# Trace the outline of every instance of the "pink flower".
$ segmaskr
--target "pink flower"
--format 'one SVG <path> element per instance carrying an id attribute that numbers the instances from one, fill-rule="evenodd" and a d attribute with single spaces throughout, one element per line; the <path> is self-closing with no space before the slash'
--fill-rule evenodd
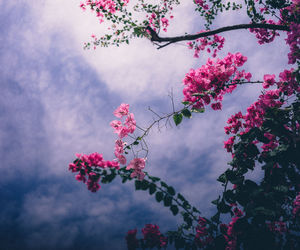
<path id="1" fill-rule="evenodd" d="M 133 133 L 135 131 L 136 127 L 136 122 L 134 118 L 134 114 L 130 113 L 127 117 L 125 123 L 126 127 L 127 126 L 129 133 Z"/>
<path id="2" fill-rule="evenodd" d="M 143 158 L 136 158 L 132 160 L 126 168 L 126 170 L 134 169 L 135 170 L 140 170 L 144 169 L 145 165 L 145 159 Z"/>
<path id="3" fill-rule="evenodd" d="M 127 233 L 126 237 L 127 247 L 129 249 L 135 249 L 139 247 L 139 243 L 136 237 L 137 231 L 137 229 L 132 229 L 134 230 L 129 230 Z"/>
<path id="4" fill-rule="evenodd" d="M 124 146 L 124 142 L 120 139 L 119 139 L 115 141 L 115 149 L 114 153 L 117 158 L 118 156 L 123 154 L 124 152 L 124 148 L 123 150 Z"/>
<path id="5" fill-rule="evenodd" d="M 86 9 L 86 7 L 84 3 L 80 3 L 80 6 L 79 6 L 84 12 Z"/>
<path id="6" fill-rule="evenodd" d="M 125 165 L 127 160 L 126 161 L 126 157 L 124 155 L 120 155 L 117 157 L 120 163 L 120 164 Z"/>
<path id="7" fill-rule="evenodd" d="M 275 76 L 274 74 L 272 75 L 267 74 L 265 75 L 264 76 L 263 88 L 265 88 L 265 89 L 270 87 L 270 86 L 274 85 L 275 81 Z"/>
<path id="8" fill-rule="evenodd" d="M 222 108 L 222 103 L 218 102 L 216 103 L 211 104 L 212 109 L 215 110 L 221 110 Z"/>
<path id="9" fill-rule="evenodd" d="M 123 118 L 122 117 L 127 115 L 129 111 L 129 104 L 125 104 L 123 103 L 114 111 L 114 115 L 119 118 Z"/>
<path id="10" fill-rule="evenodd" d="M 145 176 L 146 175 L 142 172 L 142 168 L 143 170 L 145 166 L 145 159 L 143 158 L 136 158 L 132 160 L 126 168 L 126 170 L 134 169 L 132 170 L 134 170 L 131 174 L 131 178 L 135 178 L 136 176 L 139 180 L 143 180 Z"/>
<path id="11" fill-rule="evenodd" d="M 239 67 L 241 66 L 247 61 L 247 57 L 243 56 L 242 54 L 238 52 L 238 53 L 235 54 L 235 56 L 234 63 L 237 64 L 235 65 Z"/>
<path id="12" fill-rule="evenodd" d="M 297 215 L 300 211 L 300 194 L 299 192 L 295 199 L 293 203 L 293 209 L 292 213 L 295 215 Z"/>
<path id="13" fill-rule="evenodd" d="M 140 170 L 135 170 L 135 171 L 131 173 L 130 177 L 133 178 L 137 177 L 138 179 L 138 180 L 142 181 L 144 179 L 145 175 L 145 173 Z"/>
<path id="14" fill-rule="evenodd" d="M 167 18 L 163 17 L 164 18 L 161 18 L 162 25 L 165 27 L 167 27 L 169 24 L 169 22 Z"/>
<path id="15" fill-rule="evenodd" d="M 122 127 L 120 131 L 118 133 L 119 138 L 121 138 L 121 139 L 127 136 L 130 131 L 129 130 L 127 127 Z"/>
<path id="16" fill-rule="evenodd" d="M 113 132 L 118 133 L 119 133 L 122 128 L 122 122 L 117 120 L 113 120 L 110 124 L 110 126 L 114 128 L 116 130 Z"/>
<path id="17" fill-rule="evenodd" d="M 114 160 L 112 161 L 107 161 L 105 162 L 105 166 L 109 168 L 114 168 L 118 170 L 119 168 L 119 162 Z"/>
<path id="18" fill-rule="evenodd" d="M 233 142 L 234 144 L 235 137 L 231 137 L 226 141 L 224 143 L 224 148 L 228 149 L 227 150 L 227 152 L 232 152 Z"/>
<path id="19" fill-rule="evenodd" d="M 144 240 L 147 246 L 147 247 L 152 248 L 157 247 L 162 248 L 160 247 L 165 247 L 167 243 L 167 238 L 163 236 L 159 230 L 159 227 L 156 225 L 148 224 L 147 223 L 143 229 L 142 228 L 142 233 L 144 237 Z"/>
<path id="20" fill-rule="evenodd" d="M 81 181 L 85 183 L 86 181 L 86 180 L 85 176 L 80 173 L 75 176 L 75 177 L 77 181 Z"/>

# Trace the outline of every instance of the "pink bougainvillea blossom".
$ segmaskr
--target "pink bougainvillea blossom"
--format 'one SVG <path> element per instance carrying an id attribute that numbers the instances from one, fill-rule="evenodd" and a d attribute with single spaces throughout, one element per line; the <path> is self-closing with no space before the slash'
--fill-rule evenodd
<path id="1" fill-rule="evenodd" d="M 145 176 L 145 173 L 142 172 L 142 169 L 144 169 L 146 160 L 143 158 L 136 158 L 132 160 L 126 168 L 126 170 L 130 170 L 133 169 L 133 172 L 131 174 L 131 178 L 135 178 L 136 176 L 139 180 L 143 180 Z"/>
<path id="2" fill-rule="evenodd" d="M 295 199 L 293 203 L 293 208 L 292 213 L 295 215 L 299 215 L 300 211 L 300 194 L 299 192 Z"/>
<path id="3" fill-rule="evenodd" d="M 72 172 L 78 172 L 78 174 L 74 177 L 79 181 L 85 183 L 90 191 L 95 192 L 100 189 L 99 180 L 100 182 L 100 175 L 94 171 L 96 168 L 100 168 L 104 169 L 106 168 L 119 169 L 119 163 L 115 161 L 104 161 L 102 154 L 96 152 L 89 155 L 82 154 L 76 154 L 77 159 L 72 163 L 69 164 L 69 170 Z"/>
<path id="4" fill-rule="evenodd" d="M 125 125 L 128 129 L 129 133 L 133 133 L 135 131 L 136 127 L 136 122 L 134 118 L 134 114 L 130 113 L 130 115 L 129 113 L 126 119 L 125 124 Z"/>
<path id="5" fill-rule="evenodd" d="M 125 104 L 123 103 L 113 112 L 116 117 L 121 118 L 124 116 L 128 115 L 129 111 L 129 104 Z"/>
<path id="6" fill-rule="evenodd" d="M 207 226 L 208 226 L 207 221 L 205 218 L 201 217 L 200 216 L 198 220 L 198 224 L 196 227 L 196 234 L 194 240 L 197 246 L 201 248 L 204 248 L 213 241 L 213 239 L 211 235 L 209 233 Z"/>
<path id="7" fill-rule="evenodd" d="M 187 73 L 183 81 L 184 87 L 183 91 L 184 97 L 183 101 L 188 102 L 193 104 L 193 108 L 202 108 L 207 105 L 214 101 L 218 102 L 214 104 L 212 106 L 213 109 L 221 109 L 221 102 L 224 94 L 232 92 L 236 87 L 238 82 L 244 79 L 250 80 L 251 74 L 247 73 L 244 71 L 239 71 L 238 68 L 242 66 L 246 62 L 247 58 L 240 53 L 232 54 L 228 53 L 228 55 L 222 59 L 216 59 L 216 61 L 209 59 L 206 64 L 201 67 L 197 69 L 191 69 L 189 73 Z M 231 80 L 232 83 L 229 85 L 225 85 Z"/>
<path id="8" fill-rule="evenodd" d="M 213 35 L 212 37 L 205 37 L 196 39 L 195 41 L 189 42 L 187 44 L 189 48 L 190 49 L 194 49 L 194 56 L 195 58 L 199 58 L 199 55 L 201 51 L 205 51 L 206 50 L 209 54 L 213 48 L 213 53 L 212 57 L 216 57 L 218 51 L 220 51 L 223 47 L 225 42 L 225 38 L 221 36 L 217 35 Z M 204 32 L 207 32 L 207 30 L 203 30 L 198 33 Z"/>
<path id="9" fill-rule="evenodd" d="M 167 242 L 167 238 L 162 235 L 159 229 L 159 226 L 151 224 L 146 224 L 144 228 L 142 229 L 142 233 L 144 237 L 144 241 L 147 246 L 147 247 L 152 248 L 157 247 L 161 248 L 162 247 L 166 247 L 168 240 Z"/>
<path id="10" fill-rule="evenodd" d="M 265 75 L 264 76 L 263 88 L 265 88 L 265 89 L 270 87 L 270 86 L 274 85 L 275 81 L 275 76 L 274 74 L 272 75 L 267 74 Z"/>
<path id="11" fill-rule="evenodd" d="M 99 20 L 101 24 L 104 21 L 103 18 L 104 17 L 103 13 L 107 13 L 114 14 L 117 10 L 117 2 L 114 0 L 85 0 L 84 2 L 80 3 L 80 8 L 84 10 L 88 7 L 92 10 L 90 11 L 96 12 L 96 16 L 100 19 Z M 126 6 L 129 2 L 129 0 L 124 0 L 122 1 L 118 1 L 123 4 L 122 5 Z"/>
<path id="12" fill-rule="evenodd" d="M 276 36 L 279 36 L 279 33 L 273 30 L 270 30 L 262 28 L 251 28 L 249 29 L 251 33 L 255 33 L 259 44 L 263 44 L 273 42 Z M 272 20 L 268 20 L 263 22 L 263 23 L 274 24 L 280 24 L 280 22 L 276 22 Z"/>
<path id="13" fill-rule="evenodd" d="M 126 238 L 127 248 L 130 250 L 131 250 L 135 249 L 139 247 L 139 243 L 137 237 L 136 239 L 137 229 L 132 229 L 134 230 L 129 230 L 127 233 Z"/>

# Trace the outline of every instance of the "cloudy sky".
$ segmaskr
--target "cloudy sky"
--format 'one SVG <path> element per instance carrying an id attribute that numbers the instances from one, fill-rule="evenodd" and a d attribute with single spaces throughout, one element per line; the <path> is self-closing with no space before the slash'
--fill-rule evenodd
<path id="1" fill-rule="evenodd" d="M 84 184 L 76 182 L 73 174 L 68 171 L 68 164 L 74 160 L 76 153 L 102 152 L 105 159 L 112 159 L 114 143 L 116 136 L 109 124 L 114 118 L 112 112 L 121 103 L 128 103 L 140 126 L 147 127 L 154 118 L 148 107 L 162 114 L 173 110 L 168 94 L 173 91 L 175 106 L 180 109 L 182 97 L 182 80 L 190 68 L 200 67 L 208 58 L 204 53 L 197 60 L 184 43 L 172 45 L 158 51 L 148 40 L 134 40 L 131 44 L 117 48 L 99 48 L 95 50 L 83 50 L 83 43 L 89 41 L 91 34 L 102 35 L 105 29 L 89 11 L 83 12 L 79 7 L 80 0 L 44 0 L 38 1 L 20 0 L 8 1 L 0 0 L 1 15 L 0 42 L 0 83 L 1 87 L 0 110 L 0 153 L 1 157 L 0 202 L 0 240 L 2 249 L 126 249 L 124 237 L 129 229 L 141 228 L 147 223 L 158 224 L 163 231 L 174 229 L 181 219 L 173 217 L 166 208 L 141 191 L 135 193 L 133 183 L 121 184 L 119 179 L 108 185 L 103 185 L 99 193 L 90 193 Z M 187 197 L 206 217 L 214 213 L 209 203 L 214 199 L 221 188 L 215 179 L 225 168 L 230 156 L 223 150 L 223 142 L 226 138 L 223 128 L 230 114 L 247 108 L 257 97 L 262 89 L 258 86 L 245 86 L 225 98 L 222 111 L 207 110 L 204 114 L 194 115 L 191 120 L 185 120 L 179 127 L 169 126 L 160 130 L 153 128 L 147 140 L 149 151 L 146 172 L 160 177 Z M 240 52 L 249 58 L 243 69 L 251 72 L 255 80 L 261 79 L 264 74 L 281 72 L 286 66 L 288 49 L 284 41 L 284 34 L 270 45 L 259 46 L 253 34 L 243 31 L 236 31 L 225 34 L 226 44 L 221 54 Z M 179 35 L 196 32 L 204 28 L 200 18 L 194 11 L 194 4 L 190 0 L 175 9 L 168 35 Z M 242 14 L 227 13 L 217 19 L 215 27 L 249 22 Z"/>

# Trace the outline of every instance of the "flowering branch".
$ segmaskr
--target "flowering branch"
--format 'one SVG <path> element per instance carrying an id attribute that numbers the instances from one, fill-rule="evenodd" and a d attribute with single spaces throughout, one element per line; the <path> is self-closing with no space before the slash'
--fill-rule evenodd
<path id="1" fill-rule="evenodd" d="M 230 26 L 228 26 L 213 30 L 199 33 L 197 34 L 188 35 L 173 37 L 160 37 L 149 25 L 146 29 L 150 32 L 152 42 L 159 42 L 157 43 L 167 42 L 167 44 L 162 45 L 158 47 L 158 49 L 162 48 L 172 43 L 174 43 L 182 41 L 189 41 L 198 39 L 198 38 L 211 36 L 216 34 L 228 31 L 241 29 L 258 28 L 273 30 L 290 31 L 290 27 L 283 25 L 270 24 L 264 23 L 252 23 L 250 24 L 241 24 Z"/>

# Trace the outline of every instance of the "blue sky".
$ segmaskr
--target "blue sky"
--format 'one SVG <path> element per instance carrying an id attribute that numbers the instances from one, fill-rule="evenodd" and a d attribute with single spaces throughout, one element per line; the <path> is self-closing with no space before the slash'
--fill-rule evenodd
<path id="1" fill-rule="evenodd" d="M 0 1 L 1 12 L 0 53 L 0 80 L 1 88 L 0 111 L 0 152 L 1 158 L 0 203 L 0 240 L 2 249 L 126 249 L 124 237 L 127 231 L 134 228 L 140 229 L 147 223 L 158 224 L 163 231 L 174 228 L 180 220 L 173 217 L 168 210 L 155 202 L 153 198 L 142 192 L 135 192 L 133 183 L 121 184 L 119 179 L 109 185 L 103 185 L 98 194 L 90 193 L 82 183 L 78 183 L 68 169 L 69 162 L 73 161 L 76 153 L 91 153 L 96 151 L 103 154 L 106 159 L 112 159 L 115 136 L 108 123 L 114 119 L 112 112 L 121 103 L 129 103 L 139 125 L 145 127 L 153 120 L 153 114 L 147 111 L 148 105 L 158 112 L 172 112 L 168 93 L 173 89 L 176 106 L 180 107 L 182 96 L 182 80 L 190 68 L 200 66 L 206 62 L 207 54 L 198 59 L 192 57 L 193 53 L 183 43 L 158 50 L 147 40 L 133 41 L 131 45 L 118 48 L 99 48 L 95 51 L 82 50 L 83 42 L 88 41 L 91 34 L 101 34 L 103 28 L 92 14 L 78 9 L 79 1 L 69 0 L 46 0 L 37 2 L 18 0 L 13 1 Z M 154 128 L 147 139 L 150 150 L 146 170 L 152 175 L 159 176 L 182 193 L 208 217 L 214 212 L 209 202 L 214 199 L 221 188 L 214 179 L 225 169 L 229 158 L 222 146 L 226 136 L 223 131 L 227 119 L 233 112 L 242 111 L 257 98 L 261 90 L 258 86 L 245 86 L 224 99 L 222 112 L 207 110 L 205 114 L 195 115 L 177 128 L 168 126 L 160 131 Z M 225 33 L 226 45 L 221 55 L 239 51 L 249 57 L 244 69 L 253 73 L 253 79 L 261 79 L 263 74 L 278 73 L 286 68 L 288 48 L 283 40 L 284 35 L 271 45 L 259 46 L 254 36 L 246 31 Z M 200 19 L 193 11 L 192 1 L 184 1 L 183 6 L 176 8 L 168 35 L 177 35 L 202 29 Z M 224 14 L 217 19 L 216 26 L 248 22 L 242 14 Z"/>

